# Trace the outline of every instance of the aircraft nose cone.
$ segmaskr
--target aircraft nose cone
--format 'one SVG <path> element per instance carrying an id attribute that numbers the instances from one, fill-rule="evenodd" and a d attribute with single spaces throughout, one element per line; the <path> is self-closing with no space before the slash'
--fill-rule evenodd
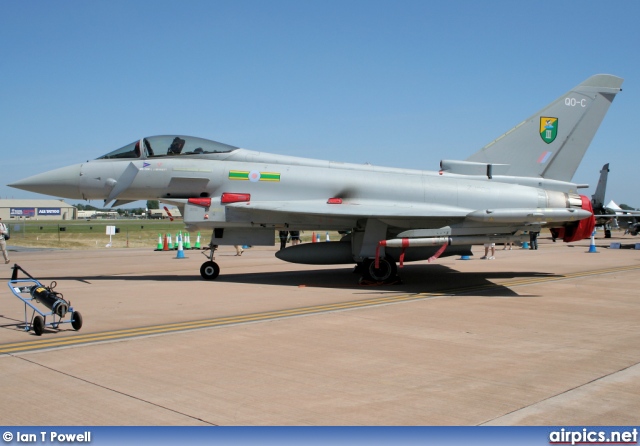
<path id="1" fill-rule="evenodd" d="M 29 177 L 10 184 L 8 186 L 28 191 L 54 196 L 69 198 L 77 198 L 82 199 L 79 188 L 81 164 L 76 164 Z"/>

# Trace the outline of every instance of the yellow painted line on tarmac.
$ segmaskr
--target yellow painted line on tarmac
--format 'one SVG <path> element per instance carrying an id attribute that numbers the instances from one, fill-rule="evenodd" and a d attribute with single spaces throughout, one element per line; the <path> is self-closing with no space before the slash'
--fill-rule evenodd
<path id="1" fill-rule="evenodd" d="M 640 265 L 632 265 L 628 266 L 614 267 L 588 271 L 582 271 L 555 276 L 541 277 L 536 277 L 516 279 L 504 282 L 500 284 L 502 286 L 511 287 L 555 281 L 575 279 L 583 277 L 589 277 L 599 275 L 611 274 L 619 272 L 626 272 L 640 270 Z"/>
<path id="2" fill-rule="evenodd" d="M 84 335 L 79 335 L 49 340 L 45 339 L 0 345 L 0 354 L 21 352 L 39 349 L 53 348 L 122 339 L 181 331 L 253 322 L 318 313 L 370 306 L 407 300 L 422 299 L 426 296 L 410 295 L 403 296 L 383 297 L 342 303 L 330 304 L 259 313 L 202 320 L 180 323 L 165 324 L 153 326 L 111 331 Z"/>
<path id="3" fill-rule="evenodd" d="M 499 283 L 491 283 L 453 288 L 436 292 L 430 292 L 388 296 L 364 299 L 356 301 L 312 306 L 234 316 L 223 317 L 178 323 L 174 323 L 80 335 L 76 335 L 53 339 L 40 338 L 36 340 L 0 345 L 0 354 L 6 354 L 79 345 L 176 332 L 270 320 L 318 313 L 322 313 L 431 298 L 461 295 L 477 292 L 482 292 L 497 288 L 508 288 L 606 274 L 634 271 L 640 269 L 640 265 L 609 268 L 589 271 L 571 273 L 555 276 L 526 278 L 510 280 Z"/>

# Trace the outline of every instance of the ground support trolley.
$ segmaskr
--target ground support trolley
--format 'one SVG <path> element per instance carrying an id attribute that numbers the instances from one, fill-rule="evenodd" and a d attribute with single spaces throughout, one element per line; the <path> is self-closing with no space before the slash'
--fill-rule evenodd
<path id="1" fill-rule="evenodd" d="M 33 329 L 34 333 L 39 336 L 44 332 L 45 327 L 59 328 L 60 324 L 66 323 L 70 323 L 75 330 L 80 330 L 83 321 L 80 313 L 74 310 L 69 301 L 64 300 L 63 295 L 53 290 L 57 284 L 54 280 L 49 287 L 45 286 L 18 265 L 14 263 L 12 276 L 7 285 L 14 295 L 24 303 L 24 314 L 25 319 L 24 330 L 27 331 Z M 38 303 L 46 307 L 51 311 L 43 312 L 33 304 Z M 28 278 L 22 279 L 18 279 L 18 271 L 22 271 Z M 66 315 L 70 315 L 67 320 L 64 320 Z M 29 309 L 31 309 L 31 315 L 29 318 Z M 24 297 L 25 293 L 28 297 Z"/>

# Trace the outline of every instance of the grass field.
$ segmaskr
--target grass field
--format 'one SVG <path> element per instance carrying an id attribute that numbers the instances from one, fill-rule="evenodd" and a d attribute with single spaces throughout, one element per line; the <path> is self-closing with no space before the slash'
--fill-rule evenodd
<path id="1" fill-rule="evenodd" d="M 183 221 L 145 220 L 95 220 L 89 221 L 79 220 L 77 221 L 67 221 L 47 222 L 31 221 L 17 223 L 9 222 L 11 237 L 7 244 L 16 246 L 50 248 L 79 249 L 105 247 L 110 241 L 110 237 L 106 233 L 107 226 L 115 226 L 117 233 L 111 236 L 111 248 L 132 248 L 147 247 L 155 249 L 157 246 L 159 233 L 163 238 L 166 233 L 171 233 L 173 237 L 180 231 L 184 231 L 184 225 Z M 208 240 L 211 234 L 206 234 L 203 240 Z M 192 245 L 195 241 L 196 233 L 192 238 Z"/>
<path id="2" fill-rule="evenodd" d="M 22 247 L 74 249 L 103 248 L 110 243 L 110 237 L 106 233 L 106 226 L 115 226 L 118 233 L 111 236 L 111 248 L 140 248 L 147 247 L 154 250 L 157 246 L 159 234 L 162 238 L 167 234 L 171 234 L 175 244 L 177 233 L 185 230 L 185 225 L 181 220 L 172 222 L 165 220 L 93 220 L 89 221 L 81 220 L 48 222 L 34 221 L 21 222 L 17 223 L 8 222 L 11 237 L 7 244 Z M 211 231 L 201 232 L 201 246 L 208 245 L 211 235 Z M 301 242 L 310 242 L 312 233 L 301 233 Z M 195 245 L 197 233 L 190 233 L 191 245 Z M 330 232 L 331 240 L 338 240 L 338 233 Z M 276 230 L 274 232 L 274 241 L 278 243 Z M 321 240 L 325 241 L 325 234 L 321 232 Z"/>

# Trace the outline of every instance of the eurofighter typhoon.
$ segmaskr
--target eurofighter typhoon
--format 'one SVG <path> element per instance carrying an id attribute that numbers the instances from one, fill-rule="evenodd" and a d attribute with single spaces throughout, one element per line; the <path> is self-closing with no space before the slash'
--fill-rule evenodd
<path id="1" fill-rule="evenodd" d="M 201 277 L 211 280 L 219 276 L 220 269 L 213 256 L 218 245 L 274 245 L 276 230 L 339 231 L 345 235 L 340 241 L 297 245 L 277 252 L 276 256 L 285 261 L 309 264 L 333 264 L 356 263 L 363 279 L 378 282 L 396 280 L 398 263 L 435 259 L 440 256 L 469 255 L 472 244 L 524 241 L 525 232 L 550 228 L 558 238 L 570 242 L 590 237 L 595 223 L 590 199 L 577 193 L 583 185 L 570 182 L 613 99 L 621 90 L 622 78 L 595 74 L 464 161 L 441 160 L 439 172 L 342 163 L 256 152 L 200 138 L 178 135 L 145 137 L 96 159 L 36 175 L 9 185 L 16 188 L 71 199 L 102 199 L 117 206 L 131 201 L 154 199 L 180 207 L 187 230 L 211 230 L 209 258 L 200 268 Z"/>

